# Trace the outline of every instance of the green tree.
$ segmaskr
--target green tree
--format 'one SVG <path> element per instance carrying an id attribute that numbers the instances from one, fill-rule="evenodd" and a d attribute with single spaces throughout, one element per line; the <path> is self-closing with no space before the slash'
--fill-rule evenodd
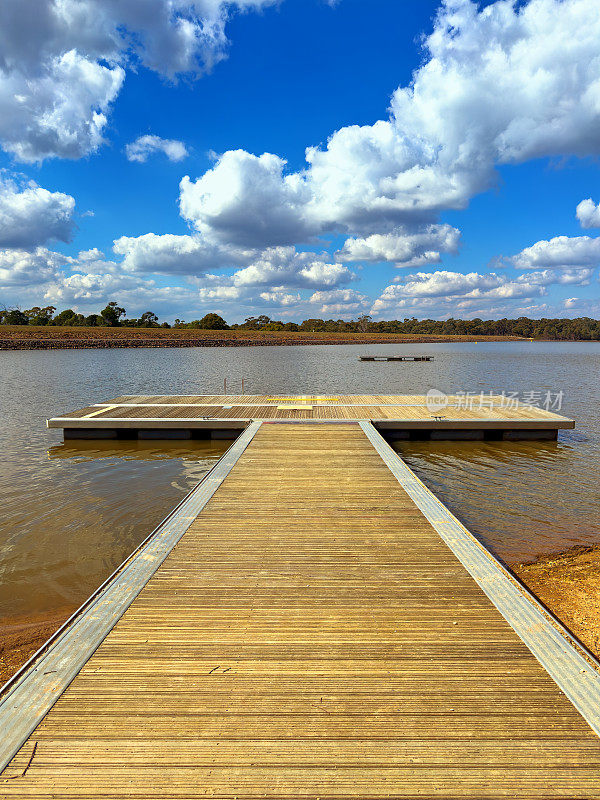
<path id="1" fill-rule="evenodd" d="M 42 307 L 35 306 L 30 309 L 25 310 L 25 314 L 28 318 L 29 325 L 49 325 L 56 310 L 55 306 L 50 306 Z"/>
<path id="2" fill-rule="evenodd" d="M 120 325 L 120 320 L 125 314 L 125 308 L 119 307 L 115 301 L 111 301 L 107 305 L 100 313 L 104 320 L 107 326 L 114 327 Z"/>
<path id="3" fill-rule="evenodd" d="M 266 328 L 264 327 L 273 321 L 266 315 L 260 315 L 257 317 L 250 317 L 246 318 L 244 323 L 242 323 L 239 327 L 243 329 L 250 330 L 260 330 Z"/>
<path id="4" fill-rule="evenodd" d="M 299 327 L 302 331 L 318 332 L 325 331 L 326 326 L 324 320 L 311 318 L 302 322 Z"/>
<path id="5" fill-rule="evenodd" d="M 18 308 L 5 309 L 0 312 L 0 321 L 2 324 L 13 325 L 27 325 L 29 322 L 27 315 Z"/>
<path id="6" fill-rule="evenodd" d="M 205 315 L 202 319 L 195 321 L 194 327 L 197 327 L 201 329 L 216 330 L 227 330 L 229 327 L 226 321 L 222 317 L 215 313 L 210 313 Z"/>
<path id="7" fill-rule="evenodd" d="M 158 319 L 157 315 L 150 311 L 145 311 L 141 316 L 138 322 L 138 327 L 151 328 L 158 327 Z"/>
<path id="8" fill-rule="evenodd" d="M 61 312 L 56 316 L 53 319 L 51 324 L 58 326 L 71 326 L 76 324 L 77 320 L 77 315 L 75 311 L 71 309 L 66 309 Z"/>

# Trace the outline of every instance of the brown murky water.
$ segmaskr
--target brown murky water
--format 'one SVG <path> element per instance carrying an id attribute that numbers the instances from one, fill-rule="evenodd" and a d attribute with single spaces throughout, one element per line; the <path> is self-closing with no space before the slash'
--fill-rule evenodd
<path id="1" fill-rule="evenodd" d="M 44 422 L 48 416 L 124 393 L 220 393 L 226 377 L 230 391 L 238 391 L 242 376 L 248 393 L 423 393 L 433 387 L 446 391 L 564 392 L 563 412 L 578 419 L 578 430 L 561 434 L 558 442 L 418 442 L 401 444 L 398 451 L 448 506 L 499 556 L 510 563 L 582 544 L 600 544 L 600 343 L 516 343 L 297 347 L 98 350 L 0 353 L 2 379 L 0 397 L 3 444 L 0 465 L 0 619 L 32 616 L 78 605 L 150 531 L 225 451 L 226 444 L 199 442 L 89 442 L 62 444 L 60 433 L 46 430 Z M 367 351 L 433 353 L 435 361 L 422 363 L 360 363 L 356 356 Z"/>

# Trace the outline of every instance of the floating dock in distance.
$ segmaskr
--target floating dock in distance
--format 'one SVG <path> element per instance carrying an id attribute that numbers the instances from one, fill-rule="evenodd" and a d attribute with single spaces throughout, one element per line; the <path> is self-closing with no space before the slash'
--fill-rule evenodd
<path id="1" fill-rule="evenodd" d="M 434 361 L 434 356 L 397 356 L 375 355 L 368 355 L 366 356 L 360 356 L 357 358 L 361 361 L 370 362 L 386 362 L 390 361 L 399 362 L 411 362 Z"/>
<path id="2" fill-rule="evenodd" d="M 543 409 L 500 396 L 465 397 L 451 396 L 430 397 L 421 395 L 375 395 L 311 395 L 281 396 L 255 395 L 197 395 L 173 396 L 125 395 L 49 419 L 48 428 L 63 428 L 65 438 L 136 438 L 147 439 L 234 438 L 254 420 L 273 422 L 281 421 L 314 422 L 369 421 L 390 439 L 556 439 L 558 429 L 575 427 L 572 420 Z"/>
<path id="3" fill-rule="evenodd" d="M 86 799 L 192 800 L 196 798 L 292 800 L 322 798 L 361 800 L 369 798 L 470 800 L 520 798 L 597 800 L 600 795 L 600 677 L 597 660 L 580 652 L 571 638 L 425 487 L 369 423 L 252 423 L 189 497 L 4 691 L 0 705 L 0 767 L 1 797 L 13 800 Z"/>

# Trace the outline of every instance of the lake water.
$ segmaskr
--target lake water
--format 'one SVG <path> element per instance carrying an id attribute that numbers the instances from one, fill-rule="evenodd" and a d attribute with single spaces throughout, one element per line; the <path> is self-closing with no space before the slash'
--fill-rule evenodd
<path id="1" fill-rule="evenodd" d="M 409 345 L 84 350 L 3 352 L 0 403 L 3 443 L 0 465 L 0 618 L 12 617 L 77 606 L 159 522 L 225 451 L 227 445 L 216 442 L 62 442 L 62 432 L 46 430 L 45 418 L 123 394 L 173 394 L 222 393 L 225 377 L 230 392 L 239 392 L 243 377 L 246 393 L 292 394 L 297 393 L 424 393 L 433 387 L 446 392 L 563 392 L 562 413 L 578 420 L 577 429 L 559 434 L 559 442 L 417 442 L 397 444 L 397 449 L 418 474 L 491 550 L 510 564 L 579 545 L 600 543 L 600 343 L 562 343 L 519 342 Z M 365 352 L 434 354 L 434 362 L 402 363 L 361 363 L 356 356 Z"/>

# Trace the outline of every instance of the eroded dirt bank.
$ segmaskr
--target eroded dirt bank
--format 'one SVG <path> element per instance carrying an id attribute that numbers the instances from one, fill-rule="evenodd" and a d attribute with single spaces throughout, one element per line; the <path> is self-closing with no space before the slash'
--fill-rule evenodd
<path id="1" fill-rule="evenodd" d="M 0 350 L 36 350 L 98 348 L 182 347 L 226 347 L 355 344 L 399 344 L 446 343 L 476 341 L 517 341 L 519 337 L 500 336 L 482 337 L 473 336 L 348 333 L 297 332 L 277 331 L 213 331 L 194 329 L 150 329 L 35 326 L 15 326 L 1 325 L 0 330 Z"/>
<path id="2" fill-rule="evenodd" d="M 572 632 L 594 653 L 600 657 L 600 546 L 595 547 L 577 547 L 563 553 L 542 557 L 532 563 L 514 565 L 512 569 L 527 586 L 561 621 Z"/>

